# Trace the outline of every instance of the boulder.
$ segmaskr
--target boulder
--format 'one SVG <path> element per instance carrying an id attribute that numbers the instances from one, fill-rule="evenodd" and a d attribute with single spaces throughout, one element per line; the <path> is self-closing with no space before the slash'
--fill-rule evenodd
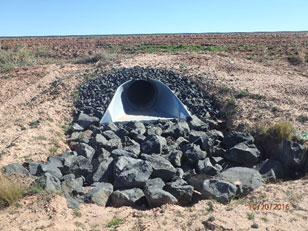
<path id="1" fill-rule="evenodd" d="M 85 177 L 90 174 L 93 170 L 93 167 L 89 159 L 83 156 L 73 156 L 65 159 L 64 166 L 67 166 L 65 167 L 69 168 L 69 172 L 74 174 L 77 177 L 83 176 Z"/>
<path id="2" fill-rule="evenodd" d="M 208 125 L 197 117 L 196 115 L 192 115 L 190 120 L 188 122 L 189 126 L 191 130 L 201 131 L 205 131 L 208 130 Z"/>
<path id="3" fill-rule="evenodd" d="M 83 112 L 81 112 L 78 117 L 77 122 L 81 127 L 85 129 L 89 127 L 89 125 L 93 124 L 97 124 L 99 121 L 99 119 L 97 117 L 91 116 L 88 115 Z"/>
<path id="4" fill-rule="evenodd" d="M 213 165 L 210 160 L 210 158 L 206 158 L 205 160 L 200 160 L 197 162 L 196 169 L 197 173 L 204 174 L 212 176 L 217 175 L 222 169 L 222 168 L 219 164 L 215 164 Z"/>
<path id="5" fill-rule="evenodd" d="M 84 143 L 80 143 L 77 150 L 78 155 L 80 155 L 86 157 L 91 162 L 95 153 L 95 149 L 89 145 Z"/>
<path id="6" fill-rule="evenodd" d="M 62 177 L 62 173 L 61 171 L 54 162 L 49 162 L 41 164 L 41 168 L 42 172 L 47 173 L 49 173 L 54 176 L 58 178 L 61 178 Z"/>
<path id="7" fill-rule="evenodd" d="M 187 144 L 183 149 L 183 156 L 187 162 L 193 166 L 200 160 L 202 160 L 206 158 L 207 154 L 207 152 L 201 150 L 199 146 L 194 144 Z"/>
<path id="8" fill-rule="evenodd" d="M 232 167 L 220 173 L 214 177 L 214 179 L 219 180 L 227 181 L 237 186 L 239 191 L 237 192 L 240 194 L 244 195 L 255 189 L 256 189 L 264 184 L 264 181 L 261 175 L 257 170 L 249 168 L 243 167 Z"/>
<path id="9" fill-rule="evenodd" d="M 257 163 L 259 158 L 260 158 L 260 152 L 255 145 L 242 142 L 242 143 L 237 144 L 230 149 L 229 149 L 224 157 L 228 160 L 232 161 L 239 164 L 243 164 L 252 165 Z"/>
<path id="10" fill-rule="evenodd" d="M 237 144 L 244 142 L 245 142 L 248 144 L 252 144 L 254 143 L 254 139 L 251 134 L 247 133 L 238 132 L 232 131 L 226 135 L 222 141 L 222 143 L 226 149 L 230 149 L 231 148 Z"/>
<path id="11" fill-rule="evenodd" d="M 281 162 L 286 175 L 290 177 L 298 175 L 296 173 L 296 172 L 300 172 L 304 173 L 305 172 L 304 168 L 305 162 L 308 157 L 307 150 L 304 146 L 297 143 L 289 140 L 285 140 L 280 144 L 278 149 L 276 153 L 275 159 Z"/>
<path id="12" fill-rule="evenodd" d="M 165 182 L 172 178 L 175 174 L 176 173 L 176 169 L 174 168 L 170 162 L 161 156 L 156 154 L 149 155 L 145 154 L 141 154 L 141 158 L 149 162 L 153 170 L 151 177 L 155 178 L 157 177 L 163 179 Z"/>
<path id="13" fill-rule="evenodd" d="M 4 167 L 4 171 L 6 176 L 17 175 L 24 175 L 29 176 L 30 174 L 30 172 L 24 167 L 20 164 L 18 163 L 13 163 L 11 164 L 10 164 Z"/>
<path id="14" fill-rule="evenodd" d="M 92 184 L 94 182 L 112 182 L 113 180 L 113 160 L 115 160 L 111 157 L 105 160 L 104 160 L 100 163 L 95 171 L 86 177 L 86 182 L 87 180 L 88 184 Z"/>
<path id="15" fill-rule="evenodd" d="M 124 167 L 122 171 L 118 174 L 115 175 L 114 184 L 115 189 L 134 187 L 143 188 L 146 182 L 150 177 L 153 171 L 152 167 L 148 161 L 143 161 L 139 160 L 134 164 L 132 164 Z"/>
<path id="16" fill-rule="evenodd" d="M 181 166 L 182 156 L 183 155 L 182 151 L 178 150 L 173 150 L 169 155 L 169 161 L 174 165 L 172 166 L 179 167 Z"/>
<path id="17" fill-rule="evenodd" d="M 134 206 L 145 196 L 142 190 L 138 188 L 131 188 L 133 189 L 128 189 L 118 190 L 114 191 L 111 196 L 111 204 L 116 207 L 127 206 Z"/>
<path id="18" fill-rule="evenodd" d="M 109 198 L 113 191 L 113 187 L 112 184 L 108 183 L 97 183 L 93 186 L 95 187 L 85 195 L 86 201 L 87 202 L 92 202 L 100 206 L 106 206 L 107 203 Z"/>
<path id="19" fill-rule="evenodd" d="M 144 191 L 146 199 L 148 203 L 149 207 L 154 208 L 154 207 L 158 207 L 165 204 L 175 204 L 177 203 L 177 199 L 170 193 L 159 188 L 149 187 Z"/>
<path id="20" fill-rule="evenodd" d="M 227 181 L 214 179 L 205 179 L 201 187 L 201 192 L 202 198 L 207 199 L 213 199 L 221 203 L 225 204 L 229 203 L 236 194 L 237 191 L 237 187 L 233 184 Z"/>
<path id="21" fill-rule="evenodd" d="M 83 179 L 84 178 L 80 177 L 76 179 L 74 174 L 70 174 L 63 176 L 62 179 L 61 187 L 63 192 L 67 194 L 76 193 L 82 193 L 83 191 Z"/>
<path id="22" fill-rule="evenodd" d="M 181 179 L 179 179 L 176 181 L 167 183 L 163 189 L 168 192 L 172 194 L 178 201 L 178 204 L 182 205 L 186 205 L 192 202 L 192 197 L 194 188 L 185 181 Z"/>
<path id="23" fill-rule="evenodd" d="M 47 192 L 50 193 L 54 193 L 61 192 L 61 184 L 59 179 L 53 175 L 49 173 L 45 173 L 44 175 L 40 177 L 35 180 L 36 184 L 40 186 L 42 188 Z"/>
<path id="24" fill-rule="evenodd" d="M 274 182 L 278 180 L 279 179 L 283 179 L 284 177 L 284 171 L 281 162 L 280 162 L 276 160 L 272 160 L 266 159 L 268 160 L 264 160 L 259 167 L 259 172 L 267 182 Z"/>
<path id="25" fill-rule="evenodd" d="M 150 180 L 146 181 L 144 189 L 145 187 L 145 191 L 146 190 L 152 187 L 153 188 L 159 189 L 163 189 L 163 188 L 165 185 L 164 181 L 160 178 L 154 178 L 152 179 L 148 179 Z"/>
<path id="26" fill-rule="evenodd" d="M 158 154 L 162 153 L 162 150 L 163 148 L 167 143 L 165 138 L 161 136 L 155 135 L 151 136 L 149 136 L 142 142 L 141 146 L 141 150 L 143 153 L 150 154 Z"/>

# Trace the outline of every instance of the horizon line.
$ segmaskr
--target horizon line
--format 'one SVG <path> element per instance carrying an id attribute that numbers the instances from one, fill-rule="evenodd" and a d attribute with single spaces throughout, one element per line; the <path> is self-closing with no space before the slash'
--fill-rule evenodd
<path id="1" fill-rule="evenodd" d="M 188 32 L 174 33 L 145 33 L 125 34 L 90 34 L 70 35 L 35 35 L 17 36 L 13 35 L 5 36 L 0 36 L 0 38 L 18 38 L 47 37 L 98 37 L 102 36 L 102 37 L 123 36 L 135 36 L 156 35 L 184 35 L 201 34 L 199 35 L 206 34 L 277 34 L 298 33 L 308 33 L 308 31 L 304 30 L 300 31 L 264 31 L 244 32 L 204 32 L 192 33 Z"/>

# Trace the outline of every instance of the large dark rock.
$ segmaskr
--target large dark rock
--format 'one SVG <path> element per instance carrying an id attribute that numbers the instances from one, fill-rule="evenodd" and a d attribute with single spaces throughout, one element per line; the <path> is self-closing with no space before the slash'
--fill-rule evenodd
<path id="1" fill-rule="evenodd" d="M 134 153 L 121 149 L 116 149 L 111 152 L 111 156 L 114 158 L 119 158 L 123 156 L 134 158 L 138 158 L 137 157 Z"/>
<path id="2" fill-rule="evenodd" d="M 107 131 L 103 131 L 102 134 L 107 140 L 116 139 L 120 139 L 120 137 L 118 137 L 114 131 L 110 130 L 105 130 Z"/>
<path id="3" fill-rule="evenodd" d="M 187 144 L 183 149 L 183 156 L 187 162 L 193 166 L 200 160 L 202 160 L 206 158 L 207 154 L 206 152 L 201 150 L 199 146 L 194 144 Z"/>
<path id="4" fill-rule="evenodd" d="M 95 153 L 95 149 L 89 145 L 84 143 L 80 143 L 77 150 L 78 155 L 84 156 L 84 157 L 88 158 L 91 163 L 93 157 Z"/>
<path id="5" fill-rule="evenodd" d="M 111 157 L 107 159 L 102 161 L 94 172 L 87 176 L 86 181 L 89 183 L 87 184 L 91 184 L 94 182 L 110 182 L 110 184 L 113 180 L 113 160 L 115 160 Z"/>
<path id="6" fill-rule="evenodd" d="M 163 148 L 167 143 L 165 138 L 161 136 L 155 135 L 151 136 L 149 136 L 142 142 L 141 146 L 141 150 L 143 153 L 150 154 L 159 154 L 161 153 Z"/>
<path id="7" fill-rule="evenodd" d="M 118 190 L 114 191 L 111 196 L 111 204 L 116 207 L 127 206 L 133 206 L 139 203 L 137 202 L 140 201 L 145 196 L 142 190 L 138 188 L 131 188 L 133 189 L 128 189 Z"/>
<path id="8" fill-rule="evenodd" d="M 69 168 L 69 172 L 74 174 L 77 177 L 83 176 L 85 177 L 90 174 L 93 170 L 93 167 L 89 159 L 83 156 L 71 156 L 65 160 L 64 165 L 65 166 L 68 168 Z"/>
<path id="9" fill-rule="evenodd" d="M 264 181 L 261 175 L 257 170 L 249 168 L 243 167 L 234 167 L 226 170 L 220 173 L 214 177 L 216 180 L 222 180 L 227 181 L 237 186 L 239 190 L 238 194 L 242 194 L 244 195 L 253 190 L 263 185 Z"/>
<path id="10" fill-rule="evenodd" d="M 141 154 L 141 158 L 149 162 L 153 170 L 151 177 L 155 178 L 157 177 L 163 179 L 164 181 L 168 181 L 170 179 L 175 175 L 176 171 L 176 170 L 169 161 L 164 158 L 161 156 L 156 154 L 150 155 L 145 154 Z"/>
<path id="11" fill-rule="evenodd" d="M 192 202 L 192 197 L 194 188 L 185 181 L 183 180 L 179 179 L 176 181 L 167 183 L 164 188 L 164 190 L 170 193 L 177 199 L 179 204 L 182 205 L 186 205 Z"/>
<path id="12" fill-rule="evenodd" d="M 237 187 L 233 184 L 227 181 L 214 179 L 205 179 L 203 183 L 201 189 L 201 193 L 203 198 L 206 199 L 212 199 L 216 200 L 221 203 L 225 204 L 229 203 L 234 196 L 235 196 L 237 191 Z"/>
<path id="13" fill-rule="evenodd" d="M 112 184 L 108 183 L 96 183 L 94 188 L 85 195 L 85 197 L 87 202 L 92 202 L 100 206 L 106 206 L 107 203 L 109 198 L 113 191 L 113 187 Z"/>
<path id="14" fill-rule="evenodd" d="M 301 172 L 303 173 L 305 172 L 304 167 L 308 154 L 307 155 L 307 150 L 304 146 L 292 141 L 286 140 L 281 143 L 276 153 L 277 153 L 275 159 L 280 161 L 281 162 L 286 175 L 287 176 L 291 177 L 296 176 L 297 172 Z"/>
<path id="15" fill-rule="evenodd" d="M 170 193 L 162 189 L 153 187 L 149 187 L 144 191 L 146 199 L 148 203 L 148 204 L 151 208 L 158 207 L 165 204 L 175 204 L 177 203 L 177 199 Z"/>
<path id="16" fill-rule="evenodd" d="M 152 188 L 163 189 L 163 188 L 165 185 L 164 181 L 160 178 L 155 178 L 151 179 L 148 179 L 150 180 L 146 181 L 145 185 L 144 189 L 145 187 L 145 191 L 146 190 L 152 187 Z"/>
<path id="17" fill-rule="evenodd" d="M 36 176 L 40 176 L 44 173 L 43 172 L 41 168 L 41 164 L 40 163 L 32 162 L 26 162 L 22 164 L 24 165 L 23 166 L 28 170 L 31 175 Z"/>
<path id="18" fill-rule="evenodd" d="M 210 158 L 206 158 L 205 160 L 199 160 L 197 163 L 196 167 L 196 171 L 201 174 L 204 174 L 212 176 L 217 175 L 222 169 L 222 168 L 219 164 L 215 164 L 213 165 L 210 160 Z"/>
<path id="19" fill-rule="evenodd" d="M 237 132 L 233 131 L 229 133 L 228 133 L 224 138 L 222 142 L 226 149 L 230 149 L 231 148 L 237 144 L 244 142 L 249 143 L 247 144 L 252 144 L 254 143 L 254 139 L 251 134 L 247 133 Z"/>
<path id="20" fill-rule="evenodd" d="M 232 161 L 239 164 L 246 164 L 250 165 L 255 164 L 257 163 L 259 158 L 260 158 L 260 152 L 255 145 L 251 144 L 244 143 L 241 143 L 237 144 L 230 149 L 229 149 L 224 157 L 228 160 Z"/>
<path id="21" fill-rule="evenodd" d="M 281 162 L 280 162 L 276 160 L 272 160 L 266 159 L 268 160 L 264 160 L 259 167 L 259 172 L 267 182 L 274 182 L 278 180 L 279 179 L 283 179 L 284 177 L 284 171 Z"/>
<path id="22" fill-rule="evenodd" d="M 190 120 L 188 122 L 191 130 L 202 131 L 207 131 L 209 126 L 204 122 L 197 117 L 196 115 L 192 115 Z"/>
<path id="23" fill-rule="evenodd" d="M 153 170 L 149 162 L 140 160 L 138 160 L 133 164 L 131 164 L 123 167 L 123 170 L 118 173 L 119 169 L 120 168 L 116 169 L 117 174 L 115 174 L 114 185 L 114 187 L 118 189 L 121 188 L 125 188 L 134 187 L 143 188 L 145 184 L 145 183 L 150 177 L 153 171 Z M 119 160 L 123 158 L 122 156 Z M 117 165 L 119 161 L 118 161 L 116 165 Z"/>
<path id="24" fill-rule="evenodd" d="M 173 150 L 169 155 L 169 161 L 174 165 L 172 166 L 179 167 L 181 166 L 182 156 L 183 155 L 182 151 L 178 150 Z"/>

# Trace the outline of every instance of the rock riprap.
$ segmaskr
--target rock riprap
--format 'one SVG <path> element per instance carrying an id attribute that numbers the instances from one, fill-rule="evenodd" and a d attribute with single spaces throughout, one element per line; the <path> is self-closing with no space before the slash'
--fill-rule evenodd
<path id="1" fill-rule="evenodd" d="M 155 207 L 167 203 L 183 205 L 189 205 L 197 198 L 214 199 L 222 203 L 228 203 L 235 195 L 243 196 L 268 181 L 286 178 L 294 171 L 304 171 L 307 157 L 307 150 L 302 146 L 291 141 L 284 142 L 277 152 L 277 158 L 273 160 L 263 160 L 262 155 L 254 143 L 254 139 L 249 133 L 231 132 L 224 134 L 218 130 L 217 116 L 218 112 L 196 83 L 171 71 L 137 67 L 129 69 L 121 69 L 104 76 L 89 80 L 79 88 L 79 97 L 71 126 L 68 132 L 67 141 L 71 150 L 56 156 L 49 157 L 46 163 L 26 162 L 22 164 L 14 163 L 4 167 L 6 175 L 18 174 L 33 175 L 36 183 L 49 192 L 62 192 L 67 199 L 67 204 L 69 208 L 77 207 L 81 202 L 94 203 L 103 206 L 144 206 Z M 118 85 L 132 79 L 144 79 L 148 78 L 157 79 L 169 86 L 182 102 L 186 105 L 192 116 L 188 121 L 180 121 L 176 119 L 141 122 L 98 124 Z"/>

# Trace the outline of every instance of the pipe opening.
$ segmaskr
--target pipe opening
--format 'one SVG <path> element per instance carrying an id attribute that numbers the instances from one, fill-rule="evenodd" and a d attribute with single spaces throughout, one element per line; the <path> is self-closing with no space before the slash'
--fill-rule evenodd
<path id="1" fill-rule="evenodd" d="M 154 85 L 149 81 L 145 80 L 134 80 L 127 89 L 126 94 L 127 99 L 131 106 L 139 110 L 144 110 L 148 109 L 154 105 L 156 98 L 156 89 Z"/>

